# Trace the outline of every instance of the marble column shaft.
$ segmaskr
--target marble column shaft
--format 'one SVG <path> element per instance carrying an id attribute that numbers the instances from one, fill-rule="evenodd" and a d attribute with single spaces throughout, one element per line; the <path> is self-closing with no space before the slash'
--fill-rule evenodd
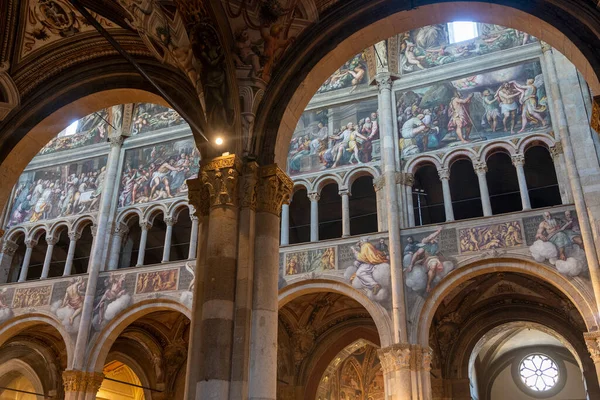
<path id="1" fill-rule="evenodd" d="M 170 261 L 170 253 L 172 241 L 173 227 L 177 222 L 176 218 L 171 217 L 167 217 L 163 220 L 166 224 L 166 231 L 164 241 L 164 246 L 163 251 L 162 262 L 165 263 Z"/>
<path id="2" fill-rule="evenodd" d="M 311 211 L 310 218 L 311 223 L 310 226 L 310 242 L 317 242 L 319 239 L 319 207 L 318 202 L 321 196 L 315 192 L 313 193 L 309 193 L 308 196 L 311 206 L 310 213 Z"/>
<path id="3" fill-rule="evenodd" d="M 376 195 L 377 207 L 378 227 L 378 231 L 381 232 L 387 231 L 387 210 L 385 190 L 385 179 L 381 176 L 375 179 L 374 179 L 373 183 Z"/>
<path id="4" fill-rule="evenodd" d="M 82 309 L 81 318 L 75 348 L 73 360 L 70 369 L 77 370 L 82 369 L 85 357 L 87 353 L 86 349 L 91 328 L 94 301 L 99 274 L 103 268 L 102 262 L 104 251 L 105 237 L 109 232 L 109 218 L 111 210 L 111 204 L 113 196 L 119 181 L 117 177 L 119 162 L 123 140 L 122 136 L 110 137 L 110 151 L 107 159 L 106 172 L 99 209 L 97 216 L 95 239 L 93 243 L 88 266 L 88 280 Z"/>
<path id="5" fill-rule="evenodd" d="M 121 255 L 121 250 L 124 238 L 126 237 L 129 231 L 129 227 L 123 223 L 118 223 L 114 229 L 112 239 L 111 249 L 108 268 L 110 270 L 115 270 L 119 268 L 120 257 Z"/>
<path id="6" fill-rule="evenodd" d="M 451 192 L 449 184 L 450 172 L 448 168 L 443 168 L 438 171 L 439 177 L 442 184 L 443 195 L 445 212 L 447 222 L 454 221 L 454 216 L 453 209 Z"/>
<path id="7" fill-rule="evenodd" d="M 32 254 L 33 248 L 37 245 L 37 241 L 29 239 L 25 241 L 26 249 L 21 267 L 19 278 L 18 282 L 25 282 L 27 278 L 28 270 Z"/>
<path id="8" fill-rule="evenodd" d="M 254 277 L 252 317 L 252 333 L 250 347 L 249 392 L 248 399 L 253 400 L 275 400 L 277 395 L 277 343 L 278 321 L 278 289 L 279 267 L 279 228 L 280 224 L 279 215 L 282 205 L 288 202 L 293 186 L 292 180 L 280 169 L 275 165 L 260 167 L 259 174 L 255 240 L 254 265 Z"/>
<path id="9" fill-rule="evenodd" d="M 486 176 L 488 170 L 485 162 L 480 162 L 478 163 L 474 163 L 474 169 L 476 173 L 478 180 L 483 211 L 484 216 L 492 216 L 492 210 L 489 192 Z"/>
<path id="10" fill-rule="evenodd" d="M 67 276 L 71 275 L 74 258 L 77 241 L 81 238 L 81 234 L 77 232 L 70 232 L 68 235 L 70 240 L 69 245 L 67 256 L 63 273 L 63 276 Z"/>
<path id="11" fill-rule="evenodd" d="M 47 247 L 46 253 L 45 256 L 41 275 L 41 279 L 44 279 L 48 277 L 51 262 L 54 248 L 55 244 L 58 242 L 58 238 L 52 237 L 46 237 Z"/>
<path id="12" fill-rule="evenodd" d="M 564 153 L 562 148 L 562 144 L 559 142 L 554 145 L 555 146 L 550 147 L 550 151 L 553 161 L 558 182 L 561 199 L 562 204 L 569 204 L 573 203 L 573 197 L 571 187 L 566 169 L 566 165 Z"/>
<path id="13" fill-rule="evenodd" d="M 523 211 L 530 210 L 531 206 L 526 179 L 524 168 L 525 160 L 524 155 L 520 154 L 512 155 L 512 162 L 516 169 L 521 198 Z"/>
<path id="14" fill-rule="evenodd" d="M 381 73 L 376 76 L 379 94 L 378 99 L 380 137 L 381 139 L 382 174 L 385 182 L 389 239 L 392 299 L 393 330 L 395 343 L 408 341 L 407 330 L 403 275 L 402 268 L 402 253 L 400 233 L 400 219 L 399 215 L 400 209 L 396 181 L 396 162 L 395 137 L 393 131 L 392 99 L 391 95 L 392 81 L 389 73 Z"/>
<path id="15" fill-rule="evenodd" d="M 192 214 L 190 217 L 192 224 L 191 230 L 189 247 L 188 254 L 188 259 L 191 260 L 196 258 L 197 249 L 198 243 L 198 239 L 199 221 L 198 217 Z"/>
<path id="16" fill-rule="evenodd" d="M 411 173 L 404 173 L 403 176 L 404 187 L 407 206 L 406 205 L 407 215 L 407 227 L 414 227 L 416 224 L 415 219 L 414 202 L 413 197 L 414 175 Z"/>
<path id="17" fill-rule="evenodd" d="M 281 219 L 281 244 L 282 246 L 289 245 L 289 204 L 283 204 L 282 206 Z"/>
<path id="18" fill-rule="evenodd" d="M 139 244 L 138 255 L 136 265 L 138 267 L 144 265 L 145 253 L 147 242 L 148 231 L 152 228 L 152 224 L 147 221 L 141 221 L 139 225 L 141 229 L 141 235 Z"/>
<path id="19" fill-rule="evenodd" d="M 348 189 L 343 189 L 338 192 L 341 197 L 342 201 L 342 237 L 349 237 L 351 233 L 350 216 L 350 212 L 349 201 L 350 193 Z"/>

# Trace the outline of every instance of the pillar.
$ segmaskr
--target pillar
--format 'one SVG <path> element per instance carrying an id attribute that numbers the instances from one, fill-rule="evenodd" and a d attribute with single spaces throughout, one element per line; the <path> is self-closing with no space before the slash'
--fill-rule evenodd
<path id="1" fill-rule="evenodd" d="M 394 343 L 404 343 L 408 342 L 405 304 L 404 283 L 402 269 L 402 253 L 400 233 L 400 205 L 396 182 L 396 149 L 395 145 L 396 139 L 393 128 L 394 121 L 392 110 L 392 79 L 389 73 L 379 73 L 376 77 L 379 95 L 378 94 L 379 125 L 381 142 L 382 174 L 385 181 L 387 217 L 389 238 L 392 302 L 392 315 L 394 339 Z"/>
<path id="2" fill-rule="evenodd" d="M 172 238 L 173 227 L 177 222 L 176 218 L 172 217 L 166 217 L 164 220 L 167 226 L 165 235 L 162 262 L 163 263 L 169 262 L 170 258 L 170 252 L 171 248 Z"/>
<path id="3" fill-rule="evenodd" d="M 48 277 L 53 251 L 55 244 L 58 242 L 58 238 L 50 236 L 46 237 L 47 246 L 47 250 L 46 252 L 44 261 L 41 275 L 41 279 L 44 279 Z"/>
<path id="4" fill-rule="evenodd" d="M 385 400 L 392 400 L 419 399 L 428 400 L 432 398 L 430 377 L 432 354 L 431 349 L 422 347 L 418 345 L 402 344 L 395 344 L 378 350 L 378 356 L 380 360 L 383 372 L 384 378 Z"/>
<path id="5" fill-rule="evenodd" d="M 282 246 L 289 245 L 289 204 L 284 203 L 282 206 L 281 217 L 281 244 Z"/>
<path id="6" fill-rule="evenodd" d="M 338 192 L 342 200 L 342 237 L 349 237 L 351 233 L 350 218 L 350 212 L 349 201 L 350 193 L 348 189 L 342 189 Z"/>
<path id="7" fill-rule="evenodd" d="M 138 256 L 136 265 L 137 267 L 145 265 L 144 264 L 145 253 L 147 240 L 148 231 L 152 228 L 152 224 L 148 221 L 142 221 L 139 223 L 141 230 L 141 234 L 139 246 Z"/>
<path id="8" fill-rule="evenodd" d="M 449 184 L 450 174 L 450 170 L 447 168 L 442 168 L 438 170 L 438 174 L 442 184 L 443 196 L 444 200 L 444 204 L 446 219 L 447 222 L 454 221 L 454 216 L 452 202 L 451 193 Z"/>
<path id="9" fill-rule="evenodd" d="M 118 186 L 119 180 L 117 176 L 120 157 L 124 137 L 120 136 L 113 136 L 109 138 L 110 144 L 110 149 L 107 160 L 105 175 L 99 209 L 96 218 L 96 224 L 92 231 L 94 238 L 87 270 L 88 277 L 84 300 L 82 308 L 81 319 L 75 346 L 74 356 L 71 365 L 67 367 L 73 370 L 82 370 L 85 358 L 88 353 L 86 350 L 91 329 L 92 317 L 96 292 L 96 286 L 98 282 L 99 274 L 102 270 L 105 251 L 105 238 L 109 233 L 110 228 L 109 221 L 114 192 Z"/>
<path id="10" fill-rule="evenodd" d="M 239 209 L 238 186 L 241 163 L 234 154 L 209 160 L 201 165 L 201 181 L 207 193 L 209 206 L 206 257 L 204 264 L 204 284 L 202 296 L 202 313 L 200 325 L 200 351 L 198 357 L 194 354 L 195 362 L 200 363 L 197 379 L 195 399 L 229 399 L 231 378 L 235 295 L 238 241 L 238 225 Z"/>
<path id="11" fill-rule="evenodd" d="M 525 173 L 524 169 L 525 159 L 523 154 L 517 154 L 512 156 L 512 162 L 516 169 L 521 198 L 523 209 L 522 211 L 531 210 L 531 205 L 527 185 Z"/>
<path id="12" fill-rule="evenodd" d="M 37 245 L 37 241 L 32 239 L 25 240 L 26 250 L 20 272 L 19 278 L 18 282 L 26 282 L 28 270 L 33 248 Z"/>
<path id="13" fill-rule="evenodd" d="M 5 283 L 9 281 L 9 276 L 12 263 L 15 252 L 18 250 L 18 244 L 10 240 L 5 240 L 2 244 L 2 253 L 0 256 L 0 283 Z"/>
<path id="14" fill-rule="evenodd" d="M 102 373 L 96 372 L 88 372 L 77 370 L 65 370 L 62 375 L 63 385 L 65 394 L 64 399 L 67 400 L 94 400 L 98 391 L 101 386 L 104 376 Z"/>
<path id="15" fill-rule="evenodd" d="M 319 210 L 318 203 L 320 196 L 318 192 L 308 193 L 308 197 L 311 203 L 311 214 L 310 237 L 310 242 L 317 242 L 319 239 Z"/>
<path id="16" fill-rule="evenodd" d="M 385 179 L 381 176 L 373 180 L 374 189 L 376 194 L 377 211 L 378 225 L 378 231 L 381 232 L 387 231 L 387 209 L 385 199 Z"/>
<path id="17" fill-rule="evenodd" d="M 67 276 L 71 275 L 72 267 L 74 259 L 75 252 L 76 246 L 77 241 L 81 238 L 81 234 L 78 232 L 69 232 L 68 236 L 70 240 L 69 245 L 67 256 L 63 273 L 63 276 Z"/>
<path id="18" fill-rule="evenodd" d="M 565 158 L 561 142 L 557 142 L 554 146 L 550 147 L 550 152 L 556 172 L 562 204 L 571 204 L 573 201 L 573 197 L 572 193 L 566 168 Z"/>
<path id="19" fill-rule="evenodd" d="M 191 230 L 189 247 L 188 254 L 188 259 L 191 260 L 196 258 L 196 256 L 198 241 L 199 218 L 191 213 L 190 217 L 192 224 Z"/>
<path id="20" fill-rule="evenodd" d="M 595 331 L 591 332 L 584 332 L 584 339 L 591 358 L 594 364 L 598 380 L 600 383 L 600 331 Z"/>
<path id="21" fill-rule="evenodd" d="M 275 400 L 277 384 L 277 348 L 278 314 L 279 239 L 279 214 L 283 203 L 288 201 L 293 187 L 293 183 L 283 170 L 274 165 L 259 168 L 258 196 L 256 218 L 255 248 L 261 250 L 255 252 L 254 265 L 254 289 L 252 313 L 252 336 L 250 346 L 249 392 L 248 399 L 253 400 Z"/>
<path id="22" fill-rule="evenodd" d="M 408 221 L 407 227 L 413 227 L 416 225 L 415 221 L 415 217 L 413 200 L 413 196 L 414 176 L 412 173 L 403 173 L 403 179 L 407 204 L 406 208 L 407 210 L 407 223 Z"/>
<path id="23" fill-rule="evenodd" d="M 486 162 L 475 162 L 473 166 L 477 176 L 479 184 L 480 194 L 484 216 L 492 216 L 492 209 L 490 199 L 489 191 L 487 183 L 486 174 L 488 170 Z"/>
<path id="24" fill-rule="evenodd" d="M 120 260 L 122 243 L 124 239 L 127 235 L 129 231 L 129 227 L 124 223 L 121 222 L 116 224 L 113 230 L 111 249 L 109 257 L 109 261 L 108 270 L 114 270 L 118 269 Z"/>

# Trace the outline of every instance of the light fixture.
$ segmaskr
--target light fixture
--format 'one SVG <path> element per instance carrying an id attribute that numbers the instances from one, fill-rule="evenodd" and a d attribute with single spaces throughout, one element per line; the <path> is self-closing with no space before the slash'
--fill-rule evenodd
<path id="1" fill-rule="evenodd" d="M 223 143 L 223 139 L 221 137 L 217 137 L 215 141 L 216 145 L 222 145 Z"/>

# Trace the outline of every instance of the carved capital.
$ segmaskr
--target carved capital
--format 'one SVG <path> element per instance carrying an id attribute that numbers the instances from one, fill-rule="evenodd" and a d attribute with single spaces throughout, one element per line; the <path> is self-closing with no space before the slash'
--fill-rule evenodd
<path id="1" fill-rule="evenodd" d="M 46 237 L 46 241 L 49 246 L 53 246 L 57 244 L 59 239 L 58 237 L 48 236 Z"/>
<path id="2" fill-rule="evenodd" d="M 144 221 L 144 220 L 139 222 L 139 225 L 142 230 L 146 230 L 146 231 L 151 229 L 153 224 L 148 221 Z"/>
<path id="3" fill-rule="evenodd" d="M 423 348 L 422 351 L 421 364 L 420 366 L 423 371 L 430 372 L 432 368 L 432 364 L 433 352 L 431 348 Z"/>
<path id="4" fill-rule="evenodd" d="M 97 372 L 87 372 L 75 370 L 67 370 L 62 373 L 64 392 L 80 392 L 97 393 L 101 385 L 104 378 L 104 374 Z"/>
<path id="5" fill-rule="evenodd" d="M 118 223 L 114 225 L 113 234 L 122 238 L 126 236 L 127 235 L 129 231 L 129 227 L 125 224 L 121 222 Z"/>
<path id="6" fill-rule="evenodd" d="M 552 48 L 547 42 L 540 40 L 540 45 L 543 52 L 546 52 L 552 50 Z"/>
<path id="7" fill-rule="evenodd" d="M 242 176 L 240 200 L 242 208 L 249 208 L 256 211 L 257 197 L 257 193 L 258 171 L 259 167 L 257 162 L 249 162 L 244 165 L 243 170 Z"/>
<path id="8" fill-rule="evenodd" d="M 383 90 L 391 90 L 392 84 L 392 77 L 388 74 L 378 74 L 375 78 L 378 88 L 379 93 Z"/>
<path id="9" fill-rule="evenodd" d="M 31 248 L 35 247 L 38 243 L 38 241 L 30 238 L 31 239 L 26 239 L 24 242 L 26 246 L 26 247 Z"/>
<path id="10" fill-rule="evenodd" d="M 188 202 L 192 205 L 193 209 L 193 213 L 196 217 L 201 216 L 208 216 L 209 206 L 208 193 L 206 188 L 202 182 L 203 181 L 199 178 L 185 180 L 188 187 Z"/>
<path id="11" fill-rule="evenodd" d="M 516 154 L 511 157 L 512 158 L 512 162 L 515 167 L 522 166 L 526 165 L 525 164 L 525 158 L 523 154 Z"/>
<path id="12" fill-rule="evenodd" d="M 201 167 L 201 180 L 208 192 L 209 207 L 230 206 L 237 206 L 239 202 L 238 199 L 238 181 L 241 169 L 241 163 L 235 155 L 217 157 Z"/>
<path id="13" fill-rule="evenodd" d="M 600 331 L 595 331 L 593 332 L 588 332 L 584 333 L 584 339 L 589 352 L 592 359 L 595 364 L 600 364 Z"/>
<path id="14" fill-rule="evenodd" d="M 438 172 L 439 178 L 442 180 L 449 180 L 450 178 L 450 172 L 449 168 L 442 168 L 438 170 Z"/>
<path id="15" fill-rule="evenodd" d="M 95 224 L 93 224 L 90 229 L 91 229 L 91 233 L 93 237 L 95 237 L 97 233 L 98 226 Z"/>
<path id="16" fill-rule="evenodd" d="M 596 95 L 593 99 L 592 114 L 590 126 L 596 131 L 596 133 L 600 134 L 600 95 Z"/>
<path id="17" fill-rule="evenodd" d="M 396 344 L 389 347 L 380 349 L 377 352 L 381 363 L 384 374 L 396 371 L 410 369 L 411 363 L 411 349 L 409 344 Z"/>
<path id="18" fill-rule="evenodd" d="M 484 162 L 474 162 L 473 165 L 474 171 L 475 169 L 476 174 L 480 175 L 481 174 L 485 175 L 487 173 L 488 169 L 487 164 Z"/>
<path id="19" fill-rule="evenodd" d="M 376 192 L 377 192 L 381 190 L 385 187 L 385 180 L 383 176 L 379 176 L 373 180 L 373 185 Z"/>
<path id="20" fill-rule="evenodd" d="M 309 192 L 307 196 L 311 202 L 318 202 L 320 199 L 320 194 L 316 192 L 311 192 L 310 194 Z"/>
<path id="21" fill-rule="evenodd" d="M 68 233 L 68 236 L 71 241 L 76 241 L 80 239 L 81 237 L 81 233 L 79 232 L 73 231 Z"/>
<path id="22" fill-rule="evenodd" d="M 411 173 L 396 172 L 396 184 L 399 184 L 411 187 L 414 185 L 414 175 Z"/>
<path id="23" fill-rule="evenodd" d="M 119 136 L 113 136 L 109 137 L 110 146 L 113 147 L 122 147 L 123 143 L 125 139 L 124 136 Z"/>
<path id="24" fill-rule="evenodd" d="M 91 373 L 87 373 L 85 377 L 86 383 L 86 392 L 88 393 L 92 393 L 96 394 L 100 388 L 104 379 L 104 374 L 102 373 L 95 372 Z"/>
<path id="25" fill-rule="evenodd" d="M 258 194 L 257 199 L 257 211 L 270 213 L 279 216 L 283 203 L 289 204 L 290 198 L 293 188 L 293 182 L 282 169 L 275 164 L 265 166 L 259 168 Z"/>
<path id="26" fill-rule="evenodd" d="M 344 196 L 351 196 L 351 194 L 349 190 L 350 189 L 344 188 L 346 189 L 340 189 L 338 193 L 339 195 L 343 197 Z"/>
<path id="27" fill-rule="evenodd" d="M 13 256 L 18 248 L 18 244 L 12 241 L 8 240 L 7 240 L 3 242 L 2 247 L 2 253 L 11 257 Z"/>
<path id="28" fill-rule="evenodd" d="M 177 219 L 176 218 L 171 216 L 168 216 L 164 218 L 165 225 L 172 226 L 177 223 Z"/>
<path id="29" fill-rule="evenodd" d="M 556 145 L 550 147 L 550 153 L 553 159 L 555 159 L 561 155 L 562 153 L 563 155 L 563 149 L 561 141 L 554 144 Z"/>

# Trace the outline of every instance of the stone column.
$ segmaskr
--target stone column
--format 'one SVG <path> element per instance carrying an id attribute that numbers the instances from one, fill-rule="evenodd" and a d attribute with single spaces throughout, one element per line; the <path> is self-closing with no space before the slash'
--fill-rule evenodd
<path id="1" fill-rule="evenodd" d="M 120 260 L 122 243 L 124 239 L 127 235 L 129 231 L 129 227 L 125 224 L 121 222 L 116 224 L 113 230 L 111 249 L 109 257 L 109 261 L 108 270 L 114 270 L 118 269 Z"/>
<path id="2" fill-rule="evenodd" d="M 444 203 L 446 219 L 447 222 L 454 221 L 454 216 L 452 203 L 451 192 L 449 184 L 450 174 L 450 170 L 447 168 L 442 168 L 438 170 L 438 174 L 442 184 Z"/>
<path id="3" fill-rule="evenodd" d="M 204 264 L 204 280 L 200 342 L 199 372 L 196 389 L 196 399 L 225 399 L 229 397 L 231 380 L 235 295 L 238 241 L 238 221 L 239 213 L 238 182 L 241 169 L 241 163 L 234 154 L 216 158 L 202 164 L 201 169 L 201 180 L 206 190 L 210 207 L 208 217 L 208 231 L 206 249 L 206 260 Z"/>
<path id="4" fill-rule="evenodd" d="M 281 244 L 282 246 L 289 245 L 289 204 L 285 203 L 282 205 L 281 220 Z"/>
<path id="5" fill-rule="evenodd" d="M 145 253 L 147 240 L 148 231 L 152 228 L 152 224 L 148 221 L 142 221 L 139 223 L 141 230 L 141 234 L 139 246 L 137 262 L 135 267 L 143 266 L 144 264 Z"/>
<path id="6" fill-rule="evenodd" d="M 58 241 L 58 238 L 50 236 L 46 237 L 47 246 L 47 250 L 46 252 L 41 275 L 41 279 L 44 279 L 48 277 L 53 251 L 55 245 Z"/>
<path id="7" fill-rule="evenodd" d="M 571 188 L 566 168 L 565 158 L 561 142 L 557 142 L 554 146 L 550 147 L 550 153 L 553 160 L 554 165 L 557 178 L 561 199 L 562 204 L 571 204 L 573 201 L 573 197 Z"/>
<path id="8" fill-rule="evenodd" d="M 278 321 L 278 288 L 279 266 L 279 214 L 283 203 L 288 201 L 293 187 L 293 183 L 283 170 L 274 165 L 259 168 L 258 195 L 256 221 L 255 248 L 260 251 L 254 252 L 254 289 L 252 313 L 252 333 L 250 347 L 249 392 L 248 399 L 253 400 L 275 400 L 277 384 L 277 343 Z"/>
<path id="9" fill-rule="evenodd" d="M 191 260 L 196 258 L 196 254 L 198 242 L 198 235 L 199 221 L 198 217 L 194 215 L 189 215 L 192 222 L 191 232 L 190 239 L 188 255 L 188 259 Z"/>
<path id="10" fill-rule="evenodd" d="M 170 262 L 170 254 L 172 239 L 173 226 L 178 222 L 174 217 L 166 217 L 164 220 L 167 226 L 165 235 L 163 252 L 162 263 Z"/>
<path id="11" fill-rule="evenodd" d="M 512 162 L 516 169 L 521 198 L 523 209 L 522 211 L 531 210 L 531 205 L 527 185 L 525 173 L 524 169 L 525 159 L 523 154 L 517 154 L 512 156 Z"/>
<path id="12" fill-rule="evenodd" d="M 8 282 L 10 270 L 15 252 L 18 250 L 18 244 L 10 240 L 5 240 L 2 244 L 2 253 L 0 256 L 0 283 L 4 283 Z"/>
<path id="13" fill-rule="evenodd" d="M 404 173 L 403 175 L 404 189 L 405 187 L 407 206 L 407 223 L 408 221 L 407 227 L 413 227 L 416 225 L 415 220 L 413 197 L 414 175 L 411 173 Z"/>
<path id="14" fill-rule="evenodd" d="M 600 381 L 600 331 L 594 331 L 592 332 L 588 332 L 584 333 L 584 338 L 590 355 L 595 367 L 599 383 Z"/>
<path id="15" fill-rule="evenodd" d="M 381 176 L 374 179 L 373 183 L 376 195 L 377 208 L 378 224 L 378 231 L 381 232 L 387 231 L 387 209 L 385 199 L 386 198 L 385 191 L 385 179 Z"/>
<path id="16" fill-rule="evenodd" d="M 310 238 L 310 242 L 317 242 L 319 239 L 319 211 L 318 202 L 321 196 L 316 192 L 308 193 L 308 197 L 311 203 L 311 215 Z"/>
<path id="17" fill-rule="evenodd" d="M 37 244 L 37 241 L 32 239 L 25 240 L 26 250 L 20 272 L 19 278 L 18 282 L 25 282 L 27 278 L 27 274 L 33 249 Z"/>
<path id="18" fill-rule="evenodd" d="M 479 184 L 480 194 L 484 216 L 492 216 L 492 210 L 486 176 L 488 170 L 486 162 L 474 162 L 473 166 L 477 176 Z"/>
<path id="19" fill-rule="evenodd" d="M 379 349 L 378 354 L 383 371 L 384 379 L 385 396 L 386 400 L 399 400 L 412 399 L 411 370 L 411 352 L 410 345 L 405 344 L 396 344 L 386 348 Z"/>
<path id="20" fill-rule="evenodd" d="M 104 374 L 97 372 L 88 372 L 76 370 L 65 370 L 62 375 L 64 391 L 65 395 L 64 400 L 94 400 L 101 385 L 104 378 Z"/>
<path id="21" fill-rule="evenodd" d="M 107 160 L 106 171 L 97 219 L 93 243 L 87 270 L 88 274 L 88 278 L 84 301 L 82 309 L 81 317 L 72 364 L 68 367 L 74 370 L 78 370 L 82 369 L 87 352 L 88 339 L 90 334 L 96 289 L 99 274 L 103 268 L 103 260 L 105 252 L 105 238 L 109 233 L 110 228 L 109 224 L 109 220 L 113 195 L 119 181 L 117 177 L 119 162 L 123 140 L 122 136 L 110 137 L 110 151 Z"/>
<path id="22" fill-rule="evenodd" d="M 350 221 L 350 210 L 349 203 L 350 191 L 347 189 L 342 189 L 338 192 L 342 200 L 342 237 L 349 237 L 351 232 Z"/>
<path id="23" fill-rule="evenodd" d="M 67 276 L 71 275 L 72 267 L 74 259 L 75 252 L 76 246 L 77 241 L 81 238 L 81 234 L 78 232 L 69 232 L 68 236 L 70 240 L 69 245 L 67 256 L 64 269 L 63 276 Z"/>
<path id="24" fill-rule="evenodd" d="M 396 138 L 393 132 L 392 95 L 391 97 L 392 79 L 389 73 L 379 73 L 376 77 L 379 95 L 378 94 L 379 125 L 381 142 L 382 172 L 385 181 L 386 193 L 386 202 L 389 238 L 392 301 L 393 331 L 395 343 L 406 343 L 408 339 L 407 330 L 403 273 L 401 240 L 400 235 L 400 205 L 396 182 L 396 150 L 395 146 Z"/>

